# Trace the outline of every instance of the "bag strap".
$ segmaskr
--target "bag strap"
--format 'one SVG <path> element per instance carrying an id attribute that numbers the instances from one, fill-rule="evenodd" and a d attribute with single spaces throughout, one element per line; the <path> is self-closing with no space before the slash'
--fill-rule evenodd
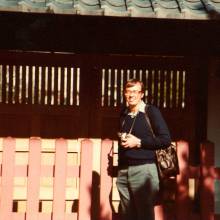
<path id="1" fill-rule="evenodd" d="M 153 136 L 154 138 L 155 136 L 155 134 L 152 127 L 148 113 L 149 104 L 148 106 L 146 103 L 145 112 L 145 118 L 148 124 L 150 129 Z"/>

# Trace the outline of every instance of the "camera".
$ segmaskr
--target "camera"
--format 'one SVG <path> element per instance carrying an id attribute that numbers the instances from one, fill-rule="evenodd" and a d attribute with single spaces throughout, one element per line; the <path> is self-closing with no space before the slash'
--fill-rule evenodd
<path id="1" fill-rule="evenodd" d="M 127 140 L 127 136 L 129 135 L 125 132 L 118 132 L 118 136 L 121 142 L 123 142 Z"/>

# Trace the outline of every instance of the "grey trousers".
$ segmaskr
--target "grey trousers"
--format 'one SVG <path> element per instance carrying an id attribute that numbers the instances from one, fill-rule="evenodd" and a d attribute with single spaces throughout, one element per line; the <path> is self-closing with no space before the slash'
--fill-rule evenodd
<path id="1" fill-rule="evenodd" d="M 159 191 L 159 181 L 157 169 L 156 164 L 152 163 L 153 164 L 146 164 L 140 165 L 130 166 L 119 168 L 118 175 L 116 183 L 117 187 L 120 197 L 120 207 L 119 209 L 121 220 L 155 220 L 154 209 L 154 203 L 155 197 Z"/>

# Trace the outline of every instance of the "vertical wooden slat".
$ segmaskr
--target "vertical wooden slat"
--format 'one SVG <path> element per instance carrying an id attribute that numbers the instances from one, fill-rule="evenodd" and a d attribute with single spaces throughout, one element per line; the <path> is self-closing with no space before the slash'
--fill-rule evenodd
<path id="1" fill-rule="evenodd" d="M 167 73 L 167 108 L 171 108 L 172 104 L 171 101 L 172 101 L 171 97 L 172 93 L 171 88 L 173 87 L 171 85 L 172 81 L 171 83 L 171 78 L 172 70 L 168 70 Z"/>
<path id="2" fill-rule="evenodd" d="M 104 68 L 103 72 L 104 70 L 104 107 L 107 107 L 108 105 L 108 72 L 107 68 Z"/>
<path id="3" fill-rule="evenodd" d="M 18 104 L 19 102 L 19 86 L 20 88 L 19 84 L 20 80 L 19 82 L 19 65 L 16 65 L 15 78 L 15 104 Z"/>
<path id="4" fill-rule="evenodd" d="M 145 102 L 149 101 L 148 98 L 148 97 L 147 93 L 148 93 L 149 95 L 149 84 L 148 75 L 149 77 L 148 73 L 149 75 L 148 70 L 147 68 L 144 68 L 143 73 L 143 79 L 142 79 L 145 86 L 145 99 L 144 100 Z M 146 90 L 147 92 L 146 94 Z"/>
<path id="5" fill-rule="evenodd" d="M 179 80 L 180 78 L 179 85 L 180 85 L 179 88 L 179 106 L 178 106 L 181 110 L 182 106 L 183 99 L 182 95 L 183 91 L 183 71 L 181 68 L 180 72 L 180 76 Z"/>
<path id="6" fill-rule="evenodd" d="M 119 106 L 121 105 L 121 69 L 118 69 L 117 78 L 117 94 L 116 98 L 117 100 L 116 105 Z"/>
<path id="7" fill-rule="evenodd" d="M 76 99 L 77 95 L 77 69 L 75 66 L 73 69 L 73 77 L 72 75 L 73 79 L 73 105 L 76 105 L 77 101 Z"/>
<path id="8" fill-rule="evenodd" d="M 2 166 L 2 173 L 1 188 L 0 211 L 0 219 L 3 220 L 11 220 L 12 218 L 12 214 L 13 194 L 13 184 L 14 180 L 15 152 L 15 143 L 16 145 L 15 139 L 9 137 L 3 139 L 3 145 Z"/>
<path id="9" fill-rule="evenodd" d="M 158 205 L 154 207 L 155 216 L 155 220 L 165 220 L 165 216 L 164 212 L 163 205 Z"/>
<path id="10" fill-rule="evenodd" d="M 33 84 L 33 79 L 32 81 L 33 77 L 33 66 L 29 66 L 28 77 L 29 81 L 28 82 L 28 94 L 27 101 L 28 99 L 28 104 L 33 104 L 32 101 L 32 97 L 33 93 L 32 95 L 32 89 L 34 85 Z"/>
<path id="11" fill-rule="evenodd" d="M 66 187 L 67 167 L 67 141 L 63 139 L 57 139 L 55 144 L 56 149 L 55 156 L 55 168 L 53 192 L 54 193 L 53 198 L 53 220 L 65 220 L 65 191 Z"/>
<path id="12" fill-rule="evenodd" d="M 45 83 L 46 69 L 48 67 L 43 66 L 42 68 L 41 79 L 41 89 L 40 87 L 41 95 L 41 102 L 39 104 L 45 105 L 45 99 L 46 95 L 45 88 Z"/>
<path id="13" fill-rule="evenodd" d="M 34 95 L 34 104 L 40 104 L 38 103 L 39 97 L 39 66 L 36 66 L 35 73 L 35 80 Z"/>
<path id="14" fill-rule="evenodd" d="M 152 78 L 153 73 L 153 69 L 149 69 L 148 78 L 148 102 L 149 100 L 151 104 L 154 104 L 154 100 L 153 87 L 153 76 Z"/>
<path id="15" fill-rule="evenodd" d="M 47 91 L 48 101 L 48 105 L 51 105 L 52 91 L 51 87 L 52 83 L 52 67 L 50 67 L 52 66 L 48 67 L 48 76 Z"/>
<path id="16" fill-rule="evenodd" d="M 61 70 L 61 74 L 60 89 L 60 105 L 63 105 L 64 103 L 64 75 L 65 77 L 64 72 L 64 67 L 62 67 Z"/>
<path id="17" fill-rule="evenodd" d="M 41 166 L 41 140 L 38 138 L 31 138 L 29 141 L 29 151 L 28 170 L 28 174 L 27 195 L 27 203 L 26 220 L 38 220 L 39 210 L 39 196 L 40 186 Z"/>
<path id="18" fill-rule="evenodd" d="M 127 76 L 126 71 L 124 68 L 122 77 L 123 85 L 123 94 L 122 92 L 123 98 L 123 103 L 125 103 L 124 94 L 124 90 L 125 84 L 127 81 L 126 74 Z"/>
<path id="19" fill-rule="evenodd" d="M 189 188 L 188 184 L 189 176 L 189 169 L 188 165 L 189 155 L 189 145 L 187 142 L 183 141 L 178 141 L 177 144 L 177 150 L 179 162 L 180 173 L 177 177 L 177 183 L 176 202 L 176 206 L 177 220 L 184 220 L 189 219 L 190 210 L 189 207 L 189 194 L 188 196 Z M 183 208 L 184 206 L 184 210 Z"/>
<path id="20" fill-rule="evenodd" d="M 59 98 L 58 93 L 58 68 L 56 67 L 54 67 L 54 105 L 58 105 L 58 96 Z"/>
<path id="21" fill-rule="evenodd" d="M 173 73 L 173 102 L 172 100 L 173 105 L 172 103 L 173 108 L 177 108 L 177 100 L 176 102 L 177 98 L 177 73 L 176 69 Z"/>
<path id="22" fill-rule="evenodd" d="M 81 163 L 80 174 L 80 178 L 79 197 L 79 203 L 78 216 L 78 220 L 91 220 L 91 202 L 92 194 L 91 196 L 92 190 L 92 159 L 93 145 L 91 140 L 87 139 L 86 139 L 81 142 L 81 160 L 80 165 Z"/>
<path id="23" fill-rule="evenodd" d="M 115 70 L 113 67 L 111 73 L 110 89 L 111 92 L 110 93 L 110 106 L 113 107 L 114 105 L 114 84 L 115 74 Z"/>
<path id="24" fill-rule="evenodd" d="M 11 65 L 9 65 L 8 72 L 9 79 L 9 83 L 8 88 L 9 88 L 8 93 L 8 103 L 11 104 L 12 104 L 12 96 L 13 92 L 12 94 L 13 86 L 13 66 Z"/>
<path id="25" fill-rule="evenodd" d="M 2 103 L 5 104 L 6 102 L 6 65 L 2 65 Z"/>
<path id="26" fill-rule="evenodd" d="M 112 177 L 108 175 L 108 172 L 109 166 L 113 166 L 113 164 L 109 164 L 108 157 L 108 155 L 111 149 L 113 144 L 111 140 L 104 140 L 103 142 L 102 140 L 101 151 L 101 163 L 100 182 L 100 220 L 112 220 L 112 210 L 110 204 L 109 198 L 112 188 Z"/>
<path id="27" fill-rule="evenodd" d="M 24 65 L 22 65 L 22 69 L 21 78 L 22 82 L 21 83 L 21 102 L 22 104 L 26 104 L 26 99 L 25 101 L 26 96 L 25 98 L 26 94 L 25 95 L 26 87 L 26 69 Z"/>
<path id="28" fill-rule="evenodd" d="M 70 90 L 71 76 L 71 67 L 68 67 L 67 70 L 67 98 L 66 96 L 67 99 L 66 104 L 69 105 L 70 105 L 71 101 L 70 103 L 70 96 L 71 98 L 70 94 Z"/>

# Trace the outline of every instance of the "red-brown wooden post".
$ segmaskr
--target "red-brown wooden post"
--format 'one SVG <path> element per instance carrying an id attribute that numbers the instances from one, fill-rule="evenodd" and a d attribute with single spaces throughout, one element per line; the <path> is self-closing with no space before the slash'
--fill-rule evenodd
<path id="1" fill-rule="evenodd" d="M 29 151 L 28 170 L 28 174 L 27 195 L 27 205 L 26 216 L 26 220 L 38 220 L 39 218 L 39 197 L 40 185 L 41 165 L 41 142 L 40 138 L 30 138 L 29 143 Z"/>
<path id="2" fill-rule="evenodd" d="M 103 140 L 101 146 L 101 165 L 100 188 L 100 220 L 112 220 L 112 211 L 110 203 L 110 199 L 109 199 L 112 188 L 112 178 L 108 173 L 109 166 L 113 167 L 113 164 L 109 164 L 108 158 L 108 154 L 109 154 L 111 149 L 113 146 L 113 142 L 110 140 Z"/>
<path id="3" fill-rule="evenodd" d="M 67 141 L 63 139 L 57 139 L 55 143 L 56 152 L 55 153 L 55 168 L 54 181 L 54 185 L 53 194 L 54 192 L 53 199 L 53 220 L 61 220 L 65 219 L 65 192 L 66 186 L 67 166 Z"/>
<path id="4" fill-rule="evenodd" d="M 201 164 L 201 186 L 202 184 L 201 191 L 201 220 L 214 220 L 214 180 L 215 176 L 214 157 L 214 144 L 209 142 L 208 142 L 201 144 L 201 152 L 200 156 Z"/>
<path id="5" fill-rule="evenodd" d="M 1 186 L 0 207 L 0 219 L 3 220 L 11 220 L 12 218 L 13 192 L 14 175 L 15 157 L 15 147 L 16 143 L 14 138 L 9 137 L 3 139 L 3 145 L 2 166 L 2 171 Z"/>
<path id="6" fill-rule="evenodd" d="M 92 190 L 92 164 L 93 146 L 92 141 L 88 139 L 86 139 L 81 142 L 81 158 L 80 165 L 81 163 L 80 174 L 80 180 L 79 199 L 79 200 L 78 220 L 91 220 L 91 200 L 92 194 L 91 196 Z"/>
<path id="7" fill-rule="evenodd" d="M 156 205 L 154 209 L 155 215 L 155 220 L 165 220 L 166 219 L 165 216 L 163 205 L 157 205 L 157 207 Z"/>
<path id="8" fill-rule="evenodd" d="M 188 161 L 189 157 L 189 145 L 187 142 L 183 141 L 178 141 L 177 144 L 177 150 L 179 162 L 180 173 L 177 177 L 177 182 L 176 201 L 176 212 L 177 220 L 185 220 L 189 219 L 190 214 L 190 210 L 189 191 L 189 187 L 188 183 L 189 179 L 189 165 Z"/>

